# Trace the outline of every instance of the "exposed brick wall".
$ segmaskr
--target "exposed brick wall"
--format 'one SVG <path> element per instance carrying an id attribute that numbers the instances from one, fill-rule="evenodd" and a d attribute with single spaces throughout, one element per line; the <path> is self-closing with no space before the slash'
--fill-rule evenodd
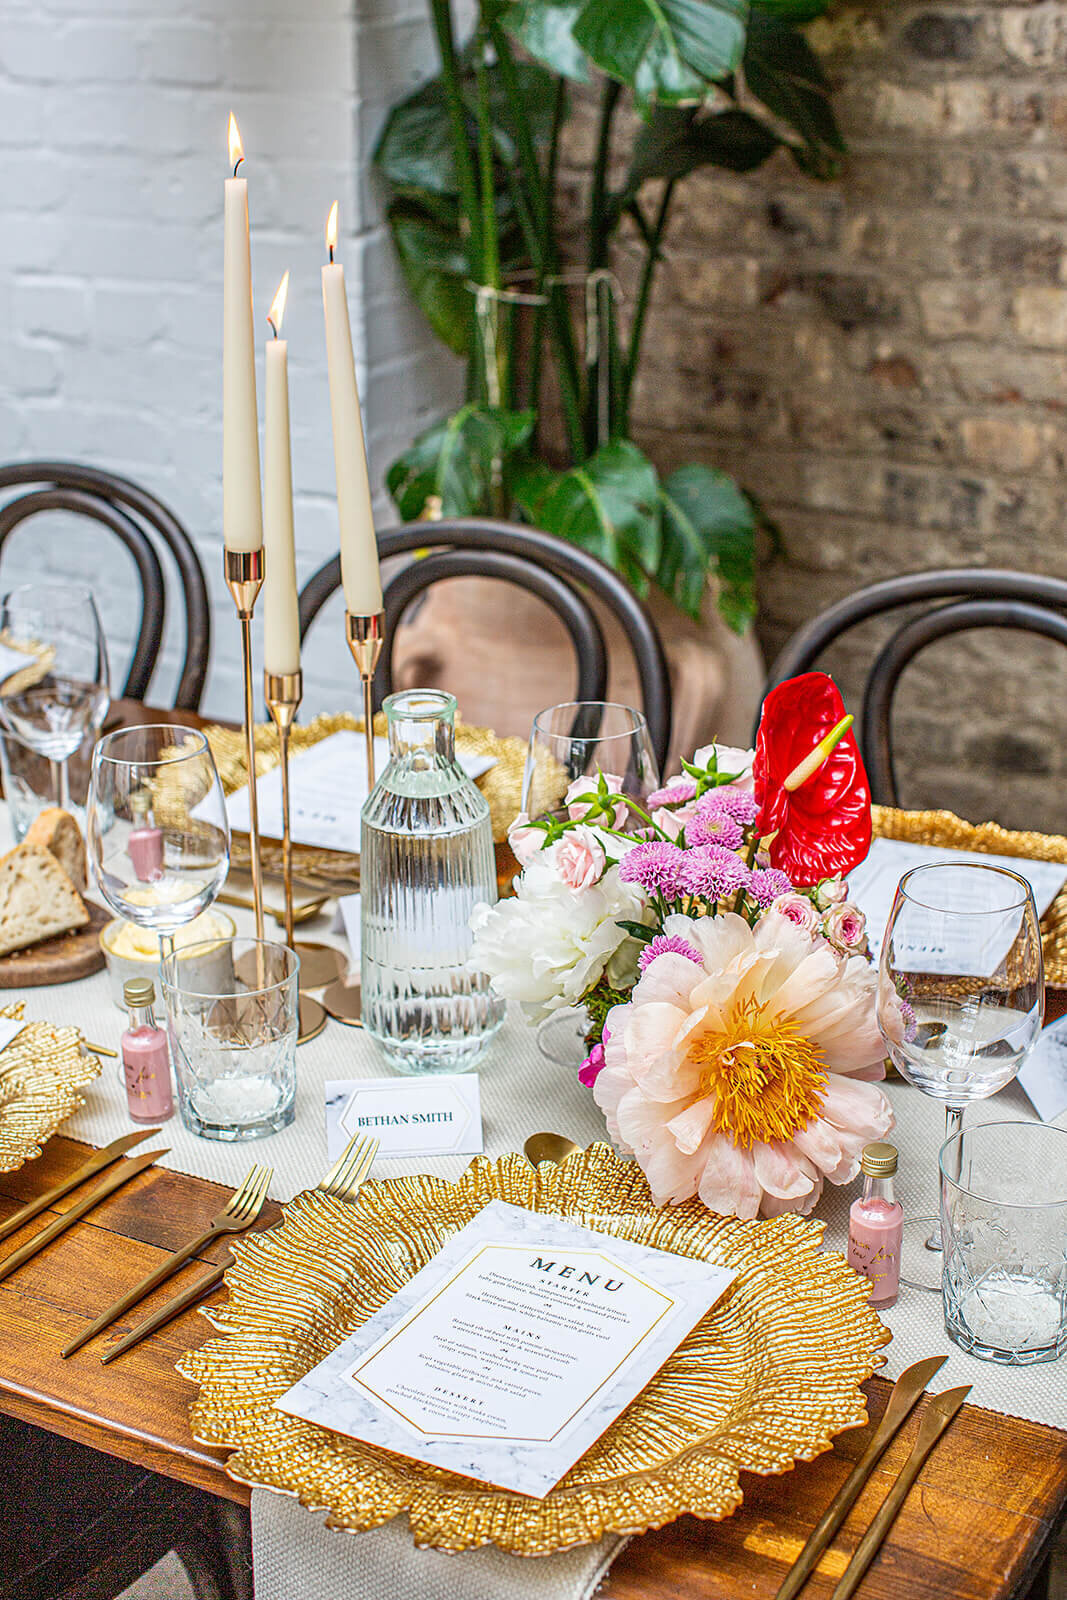
<path id="1" fill-rule="evenodd" d="M 880 576 L 937 565 L 1000 565 L 1067 576 L 1067 418 L 1067 3 L 893 5 L 876 1 L 840 6 L 811 32 L 832 77 L 850 153 L 844 180 L 827 186 L 804 179 L 784 156 L 748 179 L 709 171 L 680 186 L 635 409 L 643 441 L 663 467 L 693 458 L 717 461 L 764 499 L 783 532 L 784 554 L 762 573 L 760 630 L 769 654 L 828 601 Z M 1067 831 L 1061 794 L 1067 762 L 1067 655 L 1051 643 L 986 632 L 930 650 L 902 681 L 897 721 L 904 803 L 953 805 L 966 815 Z M 851 690 L 880 633 L 875 627 L 829 661 Z M 569 182 L 579 185 L 590 144 L 590 119 L 583 112 L 573 130 Z M 632 279 L 624 248 L 619 275 Z"/>
<path id="2" fill-rule="evenodd" d="M 283 270 L 293 270 L 285 332 L 289 341 L 298 567 L 301 582 L 338 546 L 319 275 L 324 221 L 332 199 L 341 199 L 342 243 L 375 483 L 416 428 L 452 401 L 456 376 L 403 290 L 367 172 L 370 153 L 388 105 L 424 76 L 433 58 L 424 0 L 186 0 L 179 15 L 155 0 L 4 0 L 0 39 L 0 462 L 37 455 L 79 459 L 129 475 L 160 495 L 186 523 L 198 546 L 213 595 L 216 648 L 204 708 L 235 716 L 239 703 L 239 638 L 221 573 L 221 213 L 227 112 L 236 111 L 248 154 L 256 310 L 259 329 Z M 98 539 L 85 548 L 83 524 L 46 527 L 42 518 L 12 538 L 1 569 L 5 585 L 44 569 L 90 578 L 102 604 L 117 677 L 125 668 L 133 625 L 126 560 L 116 549 L 102 562 Z M 330 613 L 313 634 L 305 672 L 307 712 L 355 699 L 356 684 L 337 615 Z M 177 659 L 175 606 L 156 693 L 170 693 Z"/>

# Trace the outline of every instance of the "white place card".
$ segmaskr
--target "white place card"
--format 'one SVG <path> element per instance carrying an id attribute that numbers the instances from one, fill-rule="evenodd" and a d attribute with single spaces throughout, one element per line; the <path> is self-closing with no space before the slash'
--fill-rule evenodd
<path id="1" fill-rule="evenodd" d="M 622 1241 L 562 1220 L 493 1200 L 379 1311 L 277 1402 L 279 1409 L 396 1453 L 536 1498 L 543 1497 L 633 1400 L 728 1287 L 736 1274 L 715 1265 Z"/>
<path id="2" fill-rule="evenodd" d="M 0 1018 L 0 1053 L 23 1031 L 27 1023 L 23 1021 L 6 1018 Z"/>
<path id="3" fill-rule="evenodd" d="M 370 1135 L 379 1139 L 379 1159 L 483 1153 L 479 1079 L 476 1074 L 438 1075 L 407 1079 L 331 1080 L 325 1084 L 328 1159 L 333 1162 L 355 1134 Z"/>
<path id="4" fill-rule="evenodd" d="M 940 862 L 959 864 L 970 862 L 1007 868 L 1025 879 L 1032 888 L 1039 916 L 1043 915 L 1067 879 L 1067 865 L 922 845 L 897 840 L 875 839 L 866 860 L 848 876 L 849 898 L 865 913 L 871 951 L 876 962 L 900 878 L 913 868 Z M 916 945 L 908 952 L 901 951 L 901 970 L 983 975 L 992 973 L 1005 952 L 998 947 L 1004 936 L 995 927 L 985 944 L 976 945 L 970 962 L 961 964 L 957 953 L 950 955 L 932 945 Z"/>
<path id="5" fill-rule="evenodd" d="M 360 812 L 368 795 L 364 734 L 344 729 L 292 757 L 290 764 L 290 824 L 293 843 L 348 852 L 358 852 L 360 839 Z M 282 826 L 280 769 L 276 768 L 258 779 L 257 792 L 260 831 L 265 837 L 281 838 Z M 247 833 L 249 826 L 248 786 L 230 794 L 226 803 L 230 829 Z M 459 754 L 457 760 L 469 777 L 477 778 L 496 764 L 492 757 Z M 389 758 L 387 739 L 375 738 L 376 771 L 381 774 Z"/>
<path id="6" fill-rule="evenodd" d="M 1063 1018 L 1042 1031 L 1032 1051 L 1018 1074 L 1018 1080 L 1043 1122 L 1051 1122 L 1067 1110 L 1067 1018 Z"/>

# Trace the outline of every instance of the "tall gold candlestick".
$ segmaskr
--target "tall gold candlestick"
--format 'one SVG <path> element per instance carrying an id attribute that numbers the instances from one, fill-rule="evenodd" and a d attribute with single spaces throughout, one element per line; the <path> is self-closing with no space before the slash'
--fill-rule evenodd
<path id="1" fill-rule="evenodd" d="M 244 685 L 244 725 L 249 786 L 249 823 L 251 870 L 257 939 L 264 939 L 263 897 L 254 737 L 254 703 L 253 699 L 251 623 L 255 602 L 263 582 L 264 560 L 262 548 L 243 551 L 226 548 L 225 553 L 225 580 L 234 600 L 242 631 L 242 661 Z"/>
<path id="2" fill-rule="evenodd" d="M 293 673 L 277 674 L 268 671 L 264 672 L 264 690 L 267 707 L 278 731 L 282 798 L 282 860 L 285 906 L 285 924 L 286 942 L 292 949 L 294 942 L 292 868 L 292 848 L 290 816 L 289 769 L 289 745 L 290 733 L 302 696 L 302 673 L 299 669 Z"/>
<path id="3" fill-rule="evenodd" d="M 372 694 L 374 673 L 382 650 L 384 637 L 384 613 L 365 615 L 354 614 L 346 610 L 345 617 L 347 643 L 361 676 L 363 691 L 368 794 L 375 784 L 375 763 L 373 737 L 373 705 Z"/>

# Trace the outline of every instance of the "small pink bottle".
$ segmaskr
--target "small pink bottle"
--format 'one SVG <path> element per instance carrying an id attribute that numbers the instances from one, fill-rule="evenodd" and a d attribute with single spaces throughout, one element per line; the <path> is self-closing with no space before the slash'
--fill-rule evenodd
<path id="1" fill-rule="evenodd" d="M 869 1300 L 874 1309 L 885 1309 L 895 1304 L 898 1296 L 903 1210 L 894 1198 L 893 1177 L 898 1165 L 898 1155 L 895 1147 L 887 1143 L 871 1143 L 864 1148 L 861 1160 L 864 1183 L 862 1196 L 851 1204 L 849 1217 L 848 1261 L 856 1272 L 868 1278 L 873 1285 Z"/>
<path id="2" fill-rule="evenodd" d="M 130 833 L 127 843 L 127 851 L 138 880 L 142 882 L 155 882 L 162 876 L 164 847 L 162 830 L 152 822 L 149 796 L 143 791 L 134 791 L 130 796 L 130 806 L 137 823 Z"/>
<path id="3" fill-rule="evenodd" d="M 153 1009 L 155 994 L 153 981 L 146 979 L 131 979 L 124 984 L 124 998 L 129 1014 L 129 1026 L 121 1038 L 120 1045 L 130 1118 L 137 1122 L 154 1124 L 172 1117 L 174 1111 L 167 1034 L 155 1024 Z"/>

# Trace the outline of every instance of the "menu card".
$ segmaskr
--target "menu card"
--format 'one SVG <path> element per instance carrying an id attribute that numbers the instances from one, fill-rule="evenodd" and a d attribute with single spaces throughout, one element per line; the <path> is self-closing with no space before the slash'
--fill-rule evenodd
<path id="1" fill-rule="evenodd" d="M 709 1263 L 638 1245 L 499 1201 L 492 1201 L 378 1312 L 276 1402 L 281 1410 L 397 1453 L 531 1497 L 542 1498 L 625 1409 L 730 1285 L 736 1273 Z"/>
<path id="2" fill-rule="evenodd" d="M 865 913 L 871 951 L 876 962 L 899 880 L 910 869 L 935 863 L 961 864 L 970 862 L 1009 869 L 1025 879 L 1031 885 L 1039 917 L 1043 915 L 1067 879 L 1067 864 L 1048 862 L 915 844 L 906 841 L 875 839 L 866 860 L 848 876 L 849 898 Z M 992 928 L 985 941 L 977 940 L 969 958 L 961 963 L 958 950 L 949 953 L 937 946 L 935 917 L 929 920 L 930 939 L 897 951 L 898 965 L 902 970 L 984 976 L 993 973 L 1006 952 L 1003 930 L 991 919 Z"/>
<path id="3" fill-rule="evenodd" d="M 360 813 L 368 794 L 364 734 L 344 729 L 290 758 L 290 836 L 295 844 L 359 853 Z M 257 779 L 257 795 L 260 833 L 268 838 L 282 837 L 281 779 L 279 767 Z M 250 826 L 247 785 L 228 797 L 226 804 L 231 831 L 247 832 Z M 457 761 L 470 778 L 477 778 L 496 764 L 493 757 L 457 754 Z M 376 771 L 381 774 L 389 758 L 388 740 L 379 737 L 374 739 Z"/>

